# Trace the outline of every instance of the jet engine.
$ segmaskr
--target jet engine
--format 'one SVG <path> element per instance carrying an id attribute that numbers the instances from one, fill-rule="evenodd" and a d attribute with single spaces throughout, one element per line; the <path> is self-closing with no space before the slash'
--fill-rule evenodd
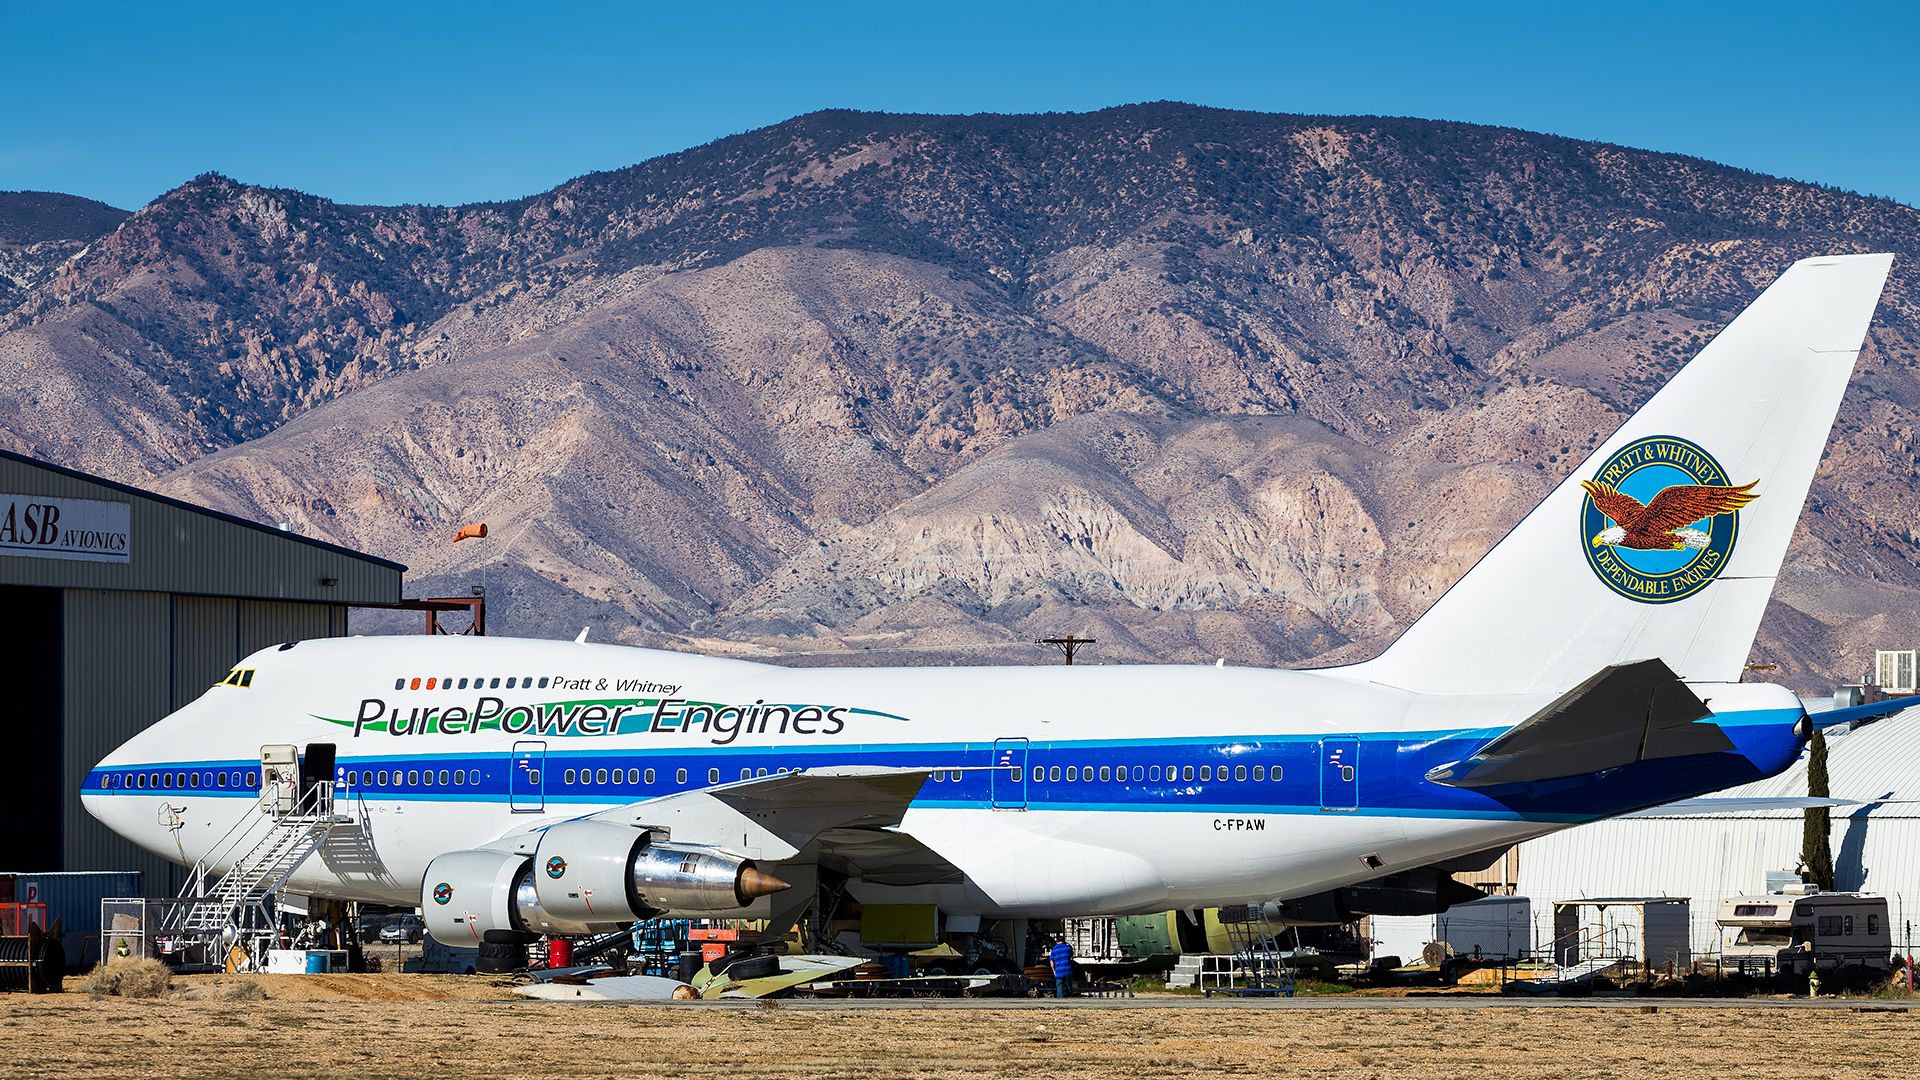
<path id="1" fill-rule="evenodd" d="M 1487 894 L 1478 889 L 1455 880 L 1451 875 L 1434 867 L 1423 867 L 1333 890 L 1278 902 L 1280 920 L 1290 924 L 1307 925 L 1324 924 L 1335 925 L 1353 921 L 1363 915 L 1414 915 L 1437 914 L 1456 904 L 1482 898 Z"/>
<path id="2" fill-rule="evenodd" d="M 672 914 L 691 916 L 737 911 L 757 898 L 789 888 L 787 883 L 757 868 L 753 861 L 715 849 L 654 841 L 652 832 L 589 819 L 564 822 L 544 830 L 532 856 L 514 852 L 475 850 L 447 853 L 429 863 L 422 884 L 422 907 L 429 932 L 444 944 L 470 947 L 480 942 L 516 943 L 543 934 L 577 934 L 616 929 L 638 919 Z"/>

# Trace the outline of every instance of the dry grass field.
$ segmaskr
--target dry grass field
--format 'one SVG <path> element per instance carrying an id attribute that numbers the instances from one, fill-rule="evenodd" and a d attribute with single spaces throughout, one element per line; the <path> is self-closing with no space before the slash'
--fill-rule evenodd
<path id="1" fill-rule="evenodd" d="M 377 976 L 189 977 L 155 1000 L 93 999 L 84 994 L 0 998 L 0 1077 L 342 1077 L 376 1078 L 672 1076 L 891 1077 L 1107 1077 L 1239 1075 L 1341 1077 L 1717 1077 L 1782 1074 L 1802 1078 L 1912 1077 L 1920 1054 L 1920 1013 L 1868 1009 L 1692 1008 L 1325 1008 L 1145 1007 L 952 1009 L 716 1005 L 557 1005 L 512 999 L 503 985 L 481 977 Z"/>

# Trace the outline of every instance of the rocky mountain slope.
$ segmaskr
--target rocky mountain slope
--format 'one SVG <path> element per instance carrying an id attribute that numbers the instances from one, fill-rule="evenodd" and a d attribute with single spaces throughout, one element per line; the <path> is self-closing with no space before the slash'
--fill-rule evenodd
<path id="1" fill-rule="evenodd" d="M 63 194 L 25 191 L 0 191 L 0 313 L 18 305 L 30 291 L 50 277 L 55 269 L 84 250 L 88 244 L 114 229 L 129 213 L 93 200 Z"/>
<path id="2" fill-rule="evenodd" d="M 506 203 L 459 207 L 353 207 L 205 175 L 154 201 L 0 307 L 0 439 L 11 446 L 407 561 L 421 590 L 465 591 L 485 573 L 496 628 L 528 634 L 574 633 L 764 655 L 863 662 L 1047 661 L 1031 637 L 1071 631 L 1100 637 L 1095 659 L 1296 663 L 1369 654 L 1421 611 L 1575 461 L 1792 259 L 1825 251 L 1894 250 L 1900 257 L 1757 653 L 1804 687 L 1857 676 L 1871 648 L 1920 642 L 1915 410 L 1920 407 L 1920 210 L 1682 158 L 1509 130 L 1409 120 L 1275 116 L 1153 104 L 1083 115 L 945 117 L 819 113 Z M 447 545 L 454 524 L 489 521 L 484 545 Z"/>

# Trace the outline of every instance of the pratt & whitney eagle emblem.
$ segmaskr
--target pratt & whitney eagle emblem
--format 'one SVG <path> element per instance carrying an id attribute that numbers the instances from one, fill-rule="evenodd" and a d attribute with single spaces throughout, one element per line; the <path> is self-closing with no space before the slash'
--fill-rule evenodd
<path id="1" fill-rule="evenodd" d="M 1740 510 L 1760 496 L 1754 490 L 1759 480 L 1734 486 L 1716 460 L 1701 447 L 1678 437 L 1658 436 L 1634 441 L 1610 456 L 1593 477 L 1580 481 L 1587 494 L 1581 513 L 1582 544 L 1594 573 L 1616 593 L 1643 603 L 1668 603 L 1693 595 L 1720 575 L 1732 555 Z"/>

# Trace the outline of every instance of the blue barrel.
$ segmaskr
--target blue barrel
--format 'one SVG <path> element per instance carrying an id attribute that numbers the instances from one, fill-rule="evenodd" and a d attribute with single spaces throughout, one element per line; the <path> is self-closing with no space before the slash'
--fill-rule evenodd
<path id="1" fill-rule="evenodd" d="M 321 974 L 328 973 L 330 968 L 329 957 L 325 952 L 313 951 L 307 954 L 305 971 L 310 974 Z"/>

